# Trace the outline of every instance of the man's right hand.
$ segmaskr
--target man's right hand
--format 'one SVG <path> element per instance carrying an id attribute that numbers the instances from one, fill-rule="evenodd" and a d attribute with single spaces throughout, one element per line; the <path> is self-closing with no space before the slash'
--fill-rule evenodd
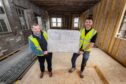
<path id="1" fill-rule="evenodd" d="M 47 55 L 48 53 L 48 51 L 44 51 L 44 55 Z"/>

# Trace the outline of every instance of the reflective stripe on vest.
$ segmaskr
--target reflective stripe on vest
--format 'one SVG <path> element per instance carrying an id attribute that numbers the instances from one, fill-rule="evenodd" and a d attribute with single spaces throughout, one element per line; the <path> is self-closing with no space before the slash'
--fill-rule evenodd
<path id="1" fill-rule="evenodd" d="M 85 37 L 85 28 L 84 28 L 79 32 L 81 32 L 80 43 L 80 48 L 82 45 L 82 49 L 86 51 L 91 51 L 91 48 L 90 48 L 87 50 L 85 50 L 88 44 L 89 46 L 91 38 L 95 35 L 97 31 L 92 28 L 86 35 Z"/>
<path id="2" fill-rule="evenodd" d="M 31 40 L 38 51 L 43 51 L 42 48 L 41 48 L 39 43 L 38 40 L 31 35 L 27 38 L 29 38 L 29 40 Z M 46 41 L 48 40 L 46 32 L 43 32 L 43 35 Z M 43 54 L 42 54 L 38 56 L 43 56 Z"/>

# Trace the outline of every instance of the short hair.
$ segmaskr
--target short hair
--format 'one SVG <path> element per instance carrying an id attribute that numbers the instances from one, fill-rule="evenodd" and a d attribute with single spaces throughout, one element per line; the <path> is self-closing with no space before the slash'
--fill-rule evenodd
<path id="1" fill-rule="evenodd" d="M 31 26 L 32 29 L 34 25 L 35 26 L 40 25 L 37 23 L 33 23 Z"/>
<path id="2" fill-rule="evenodd" d="M 93 21 L 92 15 L 90 15 L 85 19 L 88 20 L 92 20 Z"/>

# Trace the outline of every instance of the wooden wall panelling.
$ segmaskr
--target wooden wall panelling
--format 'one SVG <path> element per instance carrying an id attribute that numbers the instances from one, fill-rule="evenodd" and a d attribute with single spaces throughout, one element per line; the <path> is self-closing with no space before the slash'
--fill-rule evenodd
<path id="1" fill-rule="evenodd" d="M 120 45 L 120 39 L 118 39 L 116 38 L 113 45 L 114 45 L 111 52 L 111 56 L 115 58 L 117 56 L 118 48 Z"/>
<path id="2" fill-rule="evenodd" d="M 99 34 L 100 28 L 96 25 L 98 25 L 97 23 L 98 21 L 97 20 L 99 13 L 100 15 L 100 10 L 101 4 L 99 4 L 95 6 L 93 11 L 93 15 L 94 25 L 93 24 L 94 27 L 97 31 Z M 95 45 L 98 46 L 99 45 L 99 41 L 97 41 L 96 42 Z M 96 41 L 97 40 L 98 40 L 99 36 L 98 34 Z M 94 16 L 95 16 L 95 17 L 94 18 Z"/>
<path id="3" fill-rule="evenodd" d="M 110 42 L 108 47 L 108 53 L 111 54 L 111 51 L 112 51 L 112 47 L 115 47 L 113 45 L 115 40 L 116 32 L 117 32 L 117 28 L 120 28 L 120 24 L 122 21 L 121 17 L 123 17 L 123 12 L 124 10 L 123 7 L 121 7 L 121 9 L 118 4 L 120 2 L 116 3 L 116 6 L 115 6 L 115 11 L 114 11 L 115 14 L 114 15 L 116 14 L 116 19 L 115 19 L 116 22 L 115 23 L 114 29 L 112 30 L 112 38 L 110 39 Z M 121 6 L 124 6 L 126 4 L 124 3 L 124 5 Z M 119 10 L 117 10 L 118 8 Z M 115 1 L 118 1 L 118 0 Z M 120 8 L 120 9 L 119 8 Z"/>
<path id="4" fill-rule="evenodd" d="M 126 58 L 126 40 L 121 40 L 119 47 L 118 45 L 118 50 L 117 54 L 115 58 L 118 59 L 119 62 L 126 66 L 126 62 L 125 64 Z"/>
<path id="5" fill-rule="evenodd" d="M 115 39 L 118 39 L 114 37 L 116 36 L 118 29 L 119 31 L 120 25 L 121 27 L 121 23 L 123 19 L 123 18 L 126 8 L 126 1 L 125 1 L 121 3 L 123 4 L 122 5 L 123 7 L 119 9 L 121 11 L 117 11 L 116 9 L 115 13 L 117 14 L 117 19 L 115 29 L 114 27 L 113 38 L 112 37 L 111 41 L 109 45 L 108 53 L 112 54 L 113 56 L 113 48 L 114 50 L 116 46 L 114 45 L 115 41 L 118 41 Z M 117 5 L 118 6 L 118 2 Z M 118 8 L 120 7 L 116 7 Z M 119 0 L 117 0 L 117 1 L 118 1 Z"/>
<path id="6" fill-rule="evenodd" d="M 102 49 L 101 45 L 101 41 L 100 38 L 101 40 L 102 28 L 102 19 L 103 17 L 100 13 L 102 12 L 103 13 L 104 12 L 103 8 L 106 6 L 104 5 L 106 1 L 104 0 L 105 1 L 98 3 L 100 4 L 99 8 L 100 7 L 99 9 L 99 14 L 97 14 L 98 17 L 96 19 L 97 21 L 98 22 L 93 24 L 98 26 L 95 27 L 98 27 L 98 31 L 97 29 L 99 36 L 98 34 L 97 39 L 98 41 L 96 43 L 98 47 Z"/>
<path id="7" fill-rule="evenodd" d="M 111 17 L 112 4 L 112 0 L 111 1 L 107 0 L 106 4 L 107 3 L 106 7 L 102 10 L 106 11 L 105 12 L 103 15 L 103 21 L 102 26 L 103 30 L 101 36 L 100 34 L 101 38 L 101 40 L 100 38 L 102 45 L 102 49 L 107 52 L 104 47 L 104 43 L 108 41 L 109 40 L 105 40 L 106 35 L 107 36 L 109 28 L 108 30 L 108 27 L 111 21 L 110 17 Z M 105 9 L 106 10 L 104 10 L 104 9 Z M 101 14 L 102 14 L 102 13 L 101 12 Z"/>
<path id="8" fill-rule="evenodd" d="M 113 0 L 111 4 L 110 5 L 112 6 L 108 6 L 111 8 L 108 8 L 109 12 L 107 15 L 109 15 L 108 19 L 109 19 L 107 23 L 107 25 L 106 29 L 107 27 L 105 37 L 104 36 L 103 40 L 104 38 L 103 47 L 106 52 L 108 52 L 108 49 L 111 38 L 112 39 L 114 27 L 115 27 L 117 19 L 117 14 L 113 12 L 115 12 L 116 9 L 117 11 L 116 6 L 116 4 Z"/>

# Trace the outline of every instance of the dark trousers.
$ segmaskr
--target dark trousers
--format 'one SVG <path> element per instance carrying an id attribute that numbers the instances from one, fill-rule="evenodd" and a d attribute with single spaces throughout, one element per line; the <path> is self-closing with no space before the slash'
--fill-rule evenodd
<path id="1" fill-rule="evenodd" d="M 45 60 L 47 61 L 48 71 L 51 72 L 52 70 L 52 53 L 48 53 L 48 55 L 42 56 L 37 56 L 38 58 L 39 63 L 41 72 L 44 72 L 45 70 L 45 64 L 44 66 Z"/>
<path id="2" fill-rule="evenodd" d="M 90 52 L 86 51 L 83 53 L 83 54 L 81 66 L 81 72 L 83 72 L 85 68 L 87 61 L 89 57 Z M 72 64 L 72 68 L 76 68 L 76 61 L 77 57 L 81 54 L 77 53 L 74 53 L 72 59 L 71 60 Z"/>

